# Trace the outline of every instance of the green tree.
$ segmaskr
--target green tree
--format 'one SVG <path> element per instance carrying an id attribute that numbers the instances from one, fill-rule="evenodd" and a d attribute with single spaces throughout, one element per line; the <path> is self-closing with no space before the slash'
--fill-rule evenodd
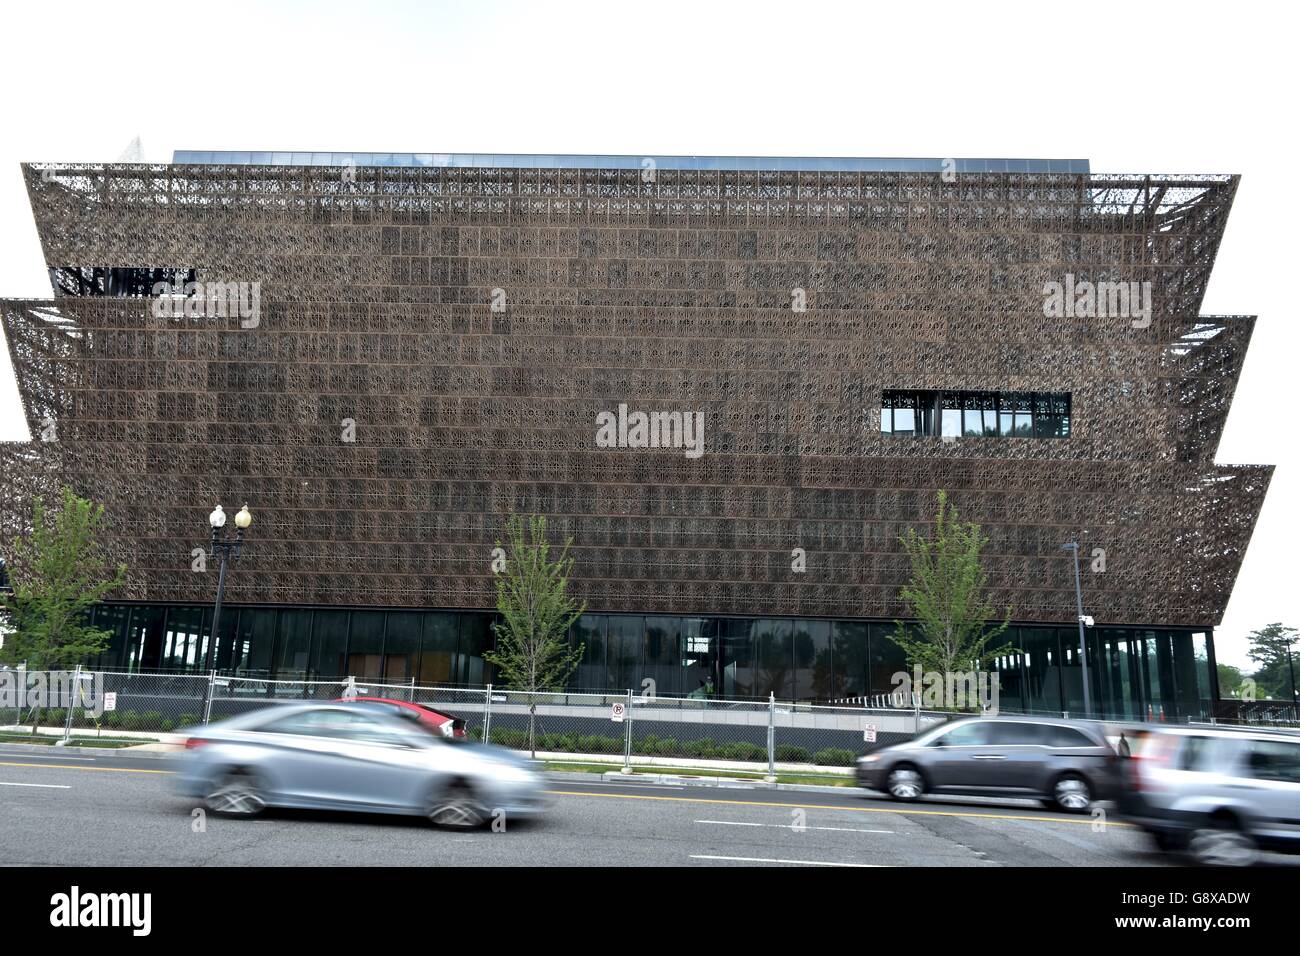
<path id="1" fill-rule="evenodd" d="M 1012 645 L 989 647 L 1009 626 L 1011 612 L 1009 607 L 1001 623 L 989 624 L 996 612 L 985 596 L 988 577 L 981 564 L 981 552 L 988 542 L 977 523 L 962 522 L 943 490 L 938 491 L 936 520 L 928 538 L 910 527 L 899 539 L 910 561 L 911 578 L 899 595 L 911 610 L 912 622 L 895 621 L 895 629 L 888 637 L 906 653 L 909 668 L 919 666 L 923 672 L 936 672 L 946 675 L 982 670 L 987 661 L 1007 653 L 1019 653 Z"/>
<path id="2" fill-rule="evenodd" d="M 534 693 L 561 689 L 583 657 L 583 644 L 571 649 L 568 644 L 568 630 L 586 609 L 585 601 L 580 607 L 567 592 L 574 561 L 568 554 L 573 539 L 567 540 L 558 557 L 552 561 L 544 516 L 531 516 L 526 521 L 512 513 L 506 521 L 504 546 L 498 539 L 496 547 L 505 551 L 505 566 L 497 580 L 497 610 L 502 620 L 493 625 L 497 639 L 496 648 L 483 656 L 496 667 L 504 687 Z M 532 697 L 529 709 L 528 748 L 536 756 L 536 698 Z"/>
<path id="3" fill-rule="evenodd" d="M 1242 684 L 1246 676 L 1242 669 L 1235 666 L 1223 663 L 1218 663 L 1217 668 L 1220 696 L 1224 698 L 1234 698 L 1240 695 Z"/>
<path id="4" fill-rule="evenodd" d="M 14 541 L 7 564 L 12 591 L 0 593 L 0 616 L 11 632 L 0 649 L 0 662 L 12 663 L 25 661 L 30 670 L 65 670 L 106 649 L 111 632 L 88 625 L 90 610 L 125 579 L 125 565 L 113 568 L 99 538 L 103 525 L 103 507 L 80 497 L 65 486 L 57 512 L 51 509 L 41 497 L 34 500 L 31 533 Z M 39 726 L 40 708 L 33 709 L 33 735 Z"/>
<path id="5" fill-rule="evenodd" d="M 1247 638 L 1251 646 L 1247 653 L 1249 658 L 1260 666 L 1253 676 L 1259 692 L 1271 698 L 1295 700 L 1295 689 L 1292 685 L 1295 649 L 1300 642 L 1300 633 L 1294 628 L 1284 626 L 1280 623 L 1272 623 L 1249 634 Z"/>

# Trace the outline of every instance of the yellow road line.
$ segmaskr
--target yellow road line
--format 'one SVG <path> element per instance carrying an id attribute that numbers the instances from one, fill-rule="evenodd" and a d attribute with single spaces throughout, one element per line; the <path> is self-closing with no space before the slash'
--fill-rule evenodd
<path id="1" fill-rule="evenodd" d="M 851 812 L 901 814 L 910 816 L 925 815 L 963 817 L 1005 820 L 1019 820 L 1035 822 L 1090 825 L 1094 822 L 1090 817 L 1081 819 L 1041 817 L 1024 815 L 896 808 L 859 807 L 824 805 L 805 803 L 793 803 L 645 795 L 593 793 L 589 792 L 548 790 L 547 793 L 554 795 L 715 804 L 747 806 L 833 810 Z M 1132 824 L 1106 821 L 1106 826 L 1132 827 Z"/>
<path id="2" fill-rule="evenodd" d="M 174 771 L 146 769 L 124 768 L 90 767 L 71 765 L 45 764 L 36 764 L 13 762 L 0 762 L 0 766 L 23 767 L 46 769 L 62 769 L 86 771 L 117 772 L 153 774 L 170 774 Z"/>

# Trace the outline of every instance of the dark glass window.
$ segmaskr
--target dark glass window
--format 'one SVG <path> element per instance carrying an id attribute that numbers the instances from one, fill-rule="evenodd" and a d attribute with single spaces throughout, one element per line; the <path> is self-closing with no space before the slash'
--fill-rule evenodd
<path id="1" fill-rule="evenodd" d="M 129 671 L 156 670 L 163 666 L 164 625 L 165 609 L 161 607 L 136 606 L 132 608 L 127 643 L 127 666 Z"/>
<path id="2" fill-rule="evenodd" d="M 236 633 L 234 661 L 232 665 L 238 673 L 269 676 L 273 665 L 273 651 L 276 610 L 267 608 L 245 608 L 240 611 Z"/>
<path id="3" fill-rule="evenodd" d="M 495 646 L 495 636 L 491 628 L 492 616 L 485 614 L 466 613 L 461 615 L 460 632 L 457 660 L 457 682 L 464 684 L 485 684 L 491 681 L 491 667 L 482 655 Z"/>
<path id="4" fill-rule="evenodd" d="M 751 629 L 753 622 L 748 620 L 725 619 L 720 622 L 722 630 L 720 638 L 720 651 L 721 694 L 725 697 L 749 697 L 755 694 L 754 659 L 754 643 Z"/>
<path id="5" fill-rule="evenodd" d="M 1253 743 L 1249 761 L 1250 775 L 1257 779 L 1291 783 L 1300 783 L 1300 743 L 1269 741 L 1257 741 Z"/>
<path id="6" fill-rule="evenodd" d="M 763 699 L 773 694 L 778 699 L 789 699 L 791 695 L 793 662 L 793 622 L 787 620 L 763 619 L 756 622 L 754 626 L 755 641 L 756 675 L 755 694 Z"/>
<path id="7" fill-rule="evenodd" d="M 315 611 L 313 625 L 312 663 L 310 670 L 312 678 L 346 676 L 345 658 L 350 612 L 324 609 Z"/>
<path id="8" fill-rule="evenodd" d="M 893 679 L 893 675 L 900 672 L 913 673 L 907 665 L 905 652 L 887 636 L 895 631 L 895 625 L 870 624 L 869 628 L 870 634 L 870 661 L 868 694 L 876 695 L 892 693 L 898 685 Z M 920 692 L 923 688 L 913 687 L 913 691 Z"/>
<path id="9" fill-rule="evenodd" d="M 571 642 L 573 646 L 582 645 L 584 655 L 569 682 L 570 687 L 580 689 L 605 690 L 607 676 L 605 654 L 607 620 L 605 615 L 584 614 L 572 627 Z"/>
<path id="10" fill-rule="evenodd" d="M 719 644 L 717 618 L 687 618 L 682 621 L 680 644 L 682 671 L 681 693 L 688 696 L 707 697 L 717 696 L 718 676 L 716 672 Z"/>
<path id="11" fill-rule="evenodd" d="M 171 670 L 197 670 L 203 666 L 198 654 L 203 644 L 202 633 L 204 609 L 200 607 L 176 607 L 168 609 L 161 667 Z"/>
<path id="12" fill-rule="evenodd" d="M 1094 741 L 1077 729 L 1058 725 L 1044 725 L 1046 737 L 1045 744 L 1051 747 L 1064 747 L 1068 748 L 1081 747 L 1092 747 L 1097 745 Z"/>
<path id="13" fill-rule="evenodd" d="M 987 746 L 993 743 L 994 724 L 990 722 L 977 721 L 958 726 L 936 739 L 933 743 L 946 746 Z"/>
<path id="14" fill-rule="evenodd" d="M 292 679 L 305 677 L 308 667 L 311 633 L 312 612 L 308 610 L 285 610 L 280 612 L 277 623 L 276 650 L 275 649 L 276 677 L 284 679 Z"/>
<path id="15" fill-rule="evenodd" d="M 436 612 L 425 614 L 423 642 L 420 655 L 419 682 L 425 684 L 454 683 L 456 679 L 453 675 L 456 654 L 458 622 L 456 614 Z"/>
<path id="16" fill-rule="evenodd" d="M 868 693 L 867 678 L 869 655 L 866 624 L 859 622 L 837 621 L 833 623 L 832 634 L 833 660 L 835 675 L 834 697 L 851 697 L 862 696 Z"/>
<path id="17" fill-rule="evenodd" d="M 1045 742 L 1046 738 L 1045 728 L 1041 725 L 1030 723 L 1010 721 L 989 724 L 990 742 L 997 745 L 1020 746 L 1041 744 Z"/>
<path id="18" fill-rule="evenodd" d="M 417 677 L 418 657 L 420 650 L 423 613 L 411 611 L 394 611 L 387 614 L 383 680 L 389 683 L 406 683 Z"/>
<path id="19" fill-rule="evenodd" d="M 645 626 L 641 673 L 631 689 L 638 694 L 651 692 L 655 694 L 676 695 L 680 692 L 679 684 L 681 665 L 680 643 L 681 619 L 676 617 L 660 617 L 650 616 L 645 619 Z M 652 685 L 643 684 L 646 679 L 654 681 Z"/>
<path id="20" fill-rule="evenodd" d="M 607 667 L 607 688 L 614 690 L 636 689 L 640 687 L 637 675 L 645 620 L 639 616 L 611 615 L 608 620 Z"/>
<path id="21" fill-rule="evenodd" d="M 1071 397 L 1070 393 L 969 391 L 895 390 L 882 391 L 881 412 L 881 433 L 916 437 L 937 436 L 946 438 L 967 437 L 1023 437 L 1062 438 L 1070 436 Z"/>
<path id="22" fill-rule="evenodd" d="M 794 622 L 793 647 L 794 661 L 793 684 L 792 690 L 794 699 L 827 699 L 832 696 L 832 675 L 831 621 L 808 620 Z"/>
<path id="23" fill-rule="evenodd" d="M 385 613 L 381 611 L 357 611 L 352 613 L 348 650 L 347 675 L 375 682 L 383 677 L 383 653 Z"/>

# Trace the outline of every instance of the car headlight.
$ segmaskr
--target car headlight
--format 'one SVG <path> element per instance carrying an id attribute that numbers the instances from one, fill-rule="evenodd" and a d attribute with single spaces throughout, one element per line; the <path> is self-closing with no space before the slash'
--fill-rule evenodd
<path id="1" fill-rule="evenodd" d="M 874 762 L 879 760 L 881 756 L 872 754 L 873 755 L 864 755 L 860 757 L 858 762 L 861 764 Z"/>

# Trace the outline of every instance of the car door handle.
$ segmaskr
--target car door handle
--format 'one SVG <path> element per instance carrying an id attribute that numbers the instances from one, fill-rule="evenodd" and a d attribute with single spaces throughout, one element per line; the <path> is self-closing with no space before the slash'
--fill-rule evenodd
<path id="1" fill-rule="evenodd" d="M 1001 754 L 973 754 L 971 759 L 984 760 L 996 760 L 1005 759 L 1007 755 Z"/>

